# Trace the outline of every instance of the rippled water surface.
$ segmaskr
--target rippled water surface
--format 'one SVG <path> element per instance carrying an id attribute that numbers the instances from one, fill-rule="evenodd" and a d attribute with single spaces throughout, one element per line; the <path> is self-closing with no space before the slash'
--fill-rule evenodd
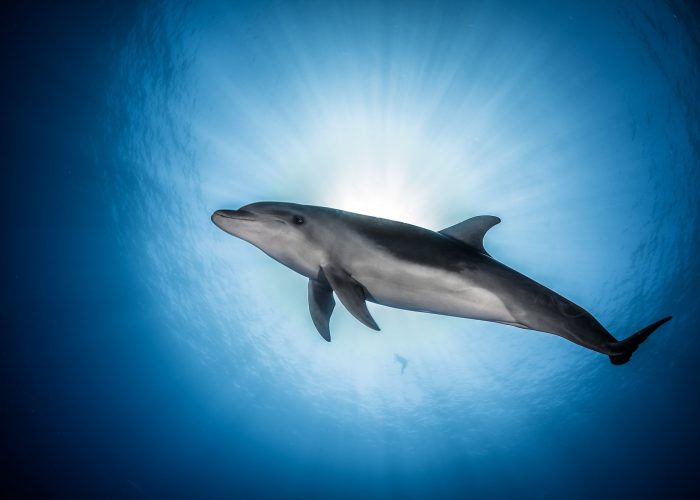
<path id="1" fill-rule="evenodd" d="M 203 2 L 196 5 L 158 4 L 103 11 L 58 11 L 42 53 L 54 86 L 33 73 L 22 76 L 46 95 L 25 98 L 32 117 L 46 115 L 45 148 L 34 149 L 28 133 L 37 123 L 16 125 L 19 189 L 9 188 L 11 214 L 27 214 L 42 227 L 19 225 L 8 277 L 18 287 L 7 318 L 15 339 L 8 359 L 15 386 L 17 428 L 30 437 L 11 441 L 18 458 L 17 484 L 37 473 L 59 491 L 141 498 L 262 496 L 335 497 L 642 498 L 698 494 L 693 475 L 698 467 L 698 253 L 700 34 L 695 13 L 684 3 L 457 2 L 361 3 L 326 2 L 264 3 Z M 367 330 L 339 306 L 332 319 L 333 343 L 324 342 L 308 317 L 305 279 L 210 223 L 210 213 L 265 199 L 328 206 L 400 220 L 438 230 L 475 215 L 494 214 L 503 220 L 486 238 L 486 248 L 496 258 L 584 306 L 620 339 L 663 316 L 674 315 L 623 367 L 612 366 L 606 358 L 556 337 L 501 325 L 369 306 L 382 331 Z"/>

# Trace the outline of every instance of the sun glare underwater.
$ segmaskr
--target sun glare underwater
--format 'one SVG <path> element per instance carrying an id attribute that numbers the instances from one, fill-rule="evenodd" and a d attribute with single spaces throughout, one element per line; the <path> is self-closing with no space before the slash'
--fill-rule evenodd
<path id="1" fill-rule="evenodd" d="M 147 309 L 160 325 L 152 334 L 172 349 L 216 407 L 216 419 L 192 423 L 212 430 L 207 450 L 199 448 L 199 472 L 216 461 L 216 475 L 202 496 L 234 496 L 239 470 L 228 461 L 232 449 L 260 468 L 247 472 L 251 496 L 485 496 L 556 498 L 625 497 L 663 491 L 675 470 L 691 470 L 698 451 L 688 451 L 674 424 L 698 441 L 688 418 L 698 413 L 685 388 L 698 376 L 690 360 L 697 359 L 698 219 L 699 168 L 698 34 L 681 7 L 664 3 L 469 2 L 441 3 L 310 2 L 270 3 L 207 2 L 181 7 L 166 3 L 140 9 L 138 23 L 115 46 L 105 126 L 113 148 L 95 152 L 104 162 L 113 223 L 124 254 L 149 294 Z M 213 211 L 258 201 L 281 201 L 328 206 L 407 222 L 438 230 L 479 214 L 497 215 L 503 222 L 487 233 L 486 249 L 497 259 L 585 307 L 619 339 L 664 316 L 675 318 L 639 349 L 628 366 L 614 367 L 607 358 L 553 336 L 501 325 L 369 306 L 383 331 L 371 332 L 338 306 L 332 320 L 333 341 L 327 344 L 317 333 L 308 314 L 306 281 L 250 245 L 219 230 L 208 219 Z M 171 490 L 144 477 L 137 488 L 158 495 Z M 656 481 L 663 460 L 669 469 Z"/>

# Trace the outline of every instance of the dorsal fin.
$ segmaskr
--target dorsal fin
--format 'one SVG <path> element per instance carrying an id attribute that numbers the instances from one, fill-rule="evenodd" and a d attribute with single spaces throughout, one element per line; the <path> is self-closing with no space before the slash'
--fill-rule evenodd
<path id="1" fill-rule="evenodd" d="M 466 244 L 480 252 L 489 255 L 485 250 L 483 246 L 483 238 L 487 231 L 492 227 L 501 222 L 501 219 L 495 216 L 483 215 L 468 219 L 462 222 L 439 231 L 439 233 L 458 240 Z"/>

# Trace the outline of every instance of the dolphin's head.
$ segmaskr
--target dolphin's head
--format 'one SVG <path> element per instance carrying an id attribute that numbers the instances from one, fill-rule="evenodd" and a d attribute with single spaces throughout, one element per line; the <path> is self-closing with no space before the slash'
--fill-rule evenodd
<path id="1" fill-rule="evenodd" d="M 237 210 L 218 210 L 213 213 L 211 219 L 219 228 L 228 233 L 251 243 L 273 258 L 300 273 L 309 276 L 315 276 L 321 263 L 323 249 L 319 246 L 316 238 L 318 231 L 320 214 L 317 207 L 281 202 L 259 202 L 244 206 Z"/>

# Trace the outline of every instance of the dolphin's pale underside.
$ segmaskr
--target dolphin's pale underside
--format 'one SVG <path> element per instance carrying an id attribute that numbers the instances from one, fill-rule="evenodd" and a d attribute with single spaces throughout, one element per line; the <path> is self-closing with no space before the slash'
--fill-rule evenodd
<path id="1" fill-rule="evenodd" d="M 366 306 L 366 301 L 397 308 L 495 322 L 557 335 L 589 349 L 608 355 L 613 364 L 625 364 L 641 343 L 671 317 L 663 318 L 621 341 L 617 341 L 590 313 L 557 293 L 495 260 L 484 250 L 483 241 L 485 233 L 501 220 L 493 216 L 477 216 L 437 232 L 409 224 L 322 207 L 276 202 L 261 202 L 245 206 L 238 210 L 217 210 L 211 220 L 223 230 L 251 243 L 279 262 L 309 278 L 308 289 L 309 308 L 314 325 L 323 338 L 330 342 L 330 318 L 335 305 L 334 294 L 355 318 L 372 329 L 380 330 Z"/>

